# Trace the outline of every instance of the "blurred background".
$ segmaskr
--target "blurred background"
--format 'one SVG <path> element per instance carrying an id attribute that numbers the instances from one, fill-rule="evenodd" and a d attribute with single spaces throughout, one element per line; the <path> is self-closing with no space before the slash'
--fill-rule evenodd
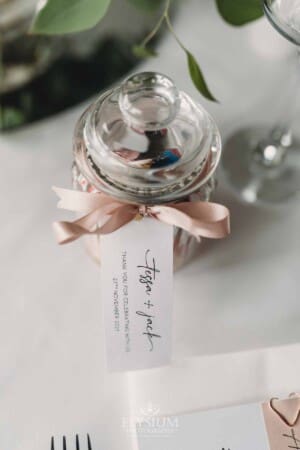
<path id="1" fill-rule="evenodd" d="M 1 58 L 0 92 L 1 98 L 0 129 L 4 131 L 53 115 L 89 97 L 114 83 L 136 66 L 139 61 L 133 54 L 132 49 L 133 44 L 141 40 L 153 27 L 157 19 L 157 13 L 139 7 L 130 1 L 118 0 L 113 1 L 104 20 L 92 29 L 84 32 L 57 36 L 34 35 L 30 30 L 37 8 L 37 0 L 0 0 L 0 40 Z"/>

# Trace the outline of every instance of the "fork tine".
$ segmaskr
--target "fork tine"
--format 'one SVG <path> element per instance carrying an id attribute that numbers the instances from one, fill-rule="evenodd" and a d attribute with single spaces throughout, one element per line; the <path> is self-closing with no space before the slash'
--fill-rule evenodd
<path id="1" fill-rule="evenodd" d="M 76 450 L 80 450 L 79 440 L 79 436 L 77 434 L 76 436 Z"/>
<path id="2" fill-rule="evenodd" d="M 88 449 L 86 450 L 92 450 L 92 446 L 90 436 L 91 435 L 87 434 L 87 443 Z M 80 445 L 79 436 L 77 433 L 75 441 L 76 445 L 76 450 L 80 450 Z M 67 443 L 66 436 L 63 436 L 63 441 L 62 439 L 63 445 L 63 450 L 67 450 Z M 53 435 L 51 438 L 51 449 L 49 450 L 55 450 L 55 446 L 54 437 Z"/>
<path id="3" fill-rule="evenodd" d="M 88 433 L 87 435 L 87 440 L 88 446 L 88 450 L 92 450 L 92 447 L 90 437 Z"/>

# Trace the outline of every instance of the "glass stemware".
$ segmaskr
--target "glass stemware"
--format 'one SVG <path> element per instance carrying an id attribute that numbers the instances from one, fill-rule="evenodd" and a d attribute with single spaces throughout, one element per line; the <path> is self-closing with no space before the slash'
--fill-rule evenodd
<path id="1" fill-rule="evenodd" d="M 226 178 L 231 187 L 246 201 L 250 203 L 263 202 L 275 203 L 286 200 L 300 192 L 300 146 L 292 132 L 297 110 L 298 88 L 289 103 L 289 112 L 269 132 L 262 127 L 252 127 L 246 130 L 240 130 L 229 139 L 225 147 L 223 162 L 223 166 Z M 266 17 L 277 31 L 296 46 L 298 53 L 298 59 L 300 59 L 300 0 L 264 0 L 264 9 Z M 299 63 L 298 72 L 300 67 Z"/>

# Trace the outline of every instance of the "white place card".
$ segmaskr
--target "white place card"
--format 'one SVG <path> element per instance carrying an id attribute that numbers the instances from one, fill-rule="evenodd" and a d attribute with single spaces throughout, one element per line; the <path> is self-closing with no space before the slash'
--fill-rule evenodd
<path id="1" fill-rule="evenodd" d="M 138 441 L 139 450 L 270 450 L 264 420 L 261 404 L 251 404 L 247 405 L 195 413 L 166 417 L 152 417 L 137 425 Z"/>
<path id="2" fill-rule="evenodd" d="M 105 236 L 101 236 L 101 295 L 104 306 L 104 313 L 106 337 L 106 348 L 108 368 L 113 371 L 144 369 L 168 364 L 171 356 L 171 335 L 173 292 L 173 227 L 164 224 L 154 219 L 145 217 L 141 220 L 135 220 L 113 233 Z"/>

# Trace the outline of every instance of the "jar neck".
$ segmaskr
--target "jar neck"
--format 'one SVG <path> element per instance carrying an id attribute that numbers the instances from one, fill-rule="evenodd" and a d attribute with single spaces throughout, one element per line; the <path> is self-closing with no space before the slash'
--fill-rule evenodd
<path id="1" fill-rule="evenodd" d="M 128 201 L 139 204 L 161 204 L 181 201 L 189 197 L 200 190 L 213 176 L 218 165 L 221 152 L 216 149 L 219 147 L 213 147 L 209 153 L 207 159 L 197 168 L 191 173 L 186 176 L 180 183 L 175 183 L 167 188 L 160 188 L 144 190 L 129 188 L 125 185 L 119 184 L 112 180 L 106 175 L 102 173 L 100 168 L 96 166 L 87 151 L 86 147 L 80 145 L 80 141 L 78 146 L 75 145 L 75 161 L 80 172 L 85 178 L 89 184 L 93 186 L 96 190 L 107 194 L 122 201 Z"/>

